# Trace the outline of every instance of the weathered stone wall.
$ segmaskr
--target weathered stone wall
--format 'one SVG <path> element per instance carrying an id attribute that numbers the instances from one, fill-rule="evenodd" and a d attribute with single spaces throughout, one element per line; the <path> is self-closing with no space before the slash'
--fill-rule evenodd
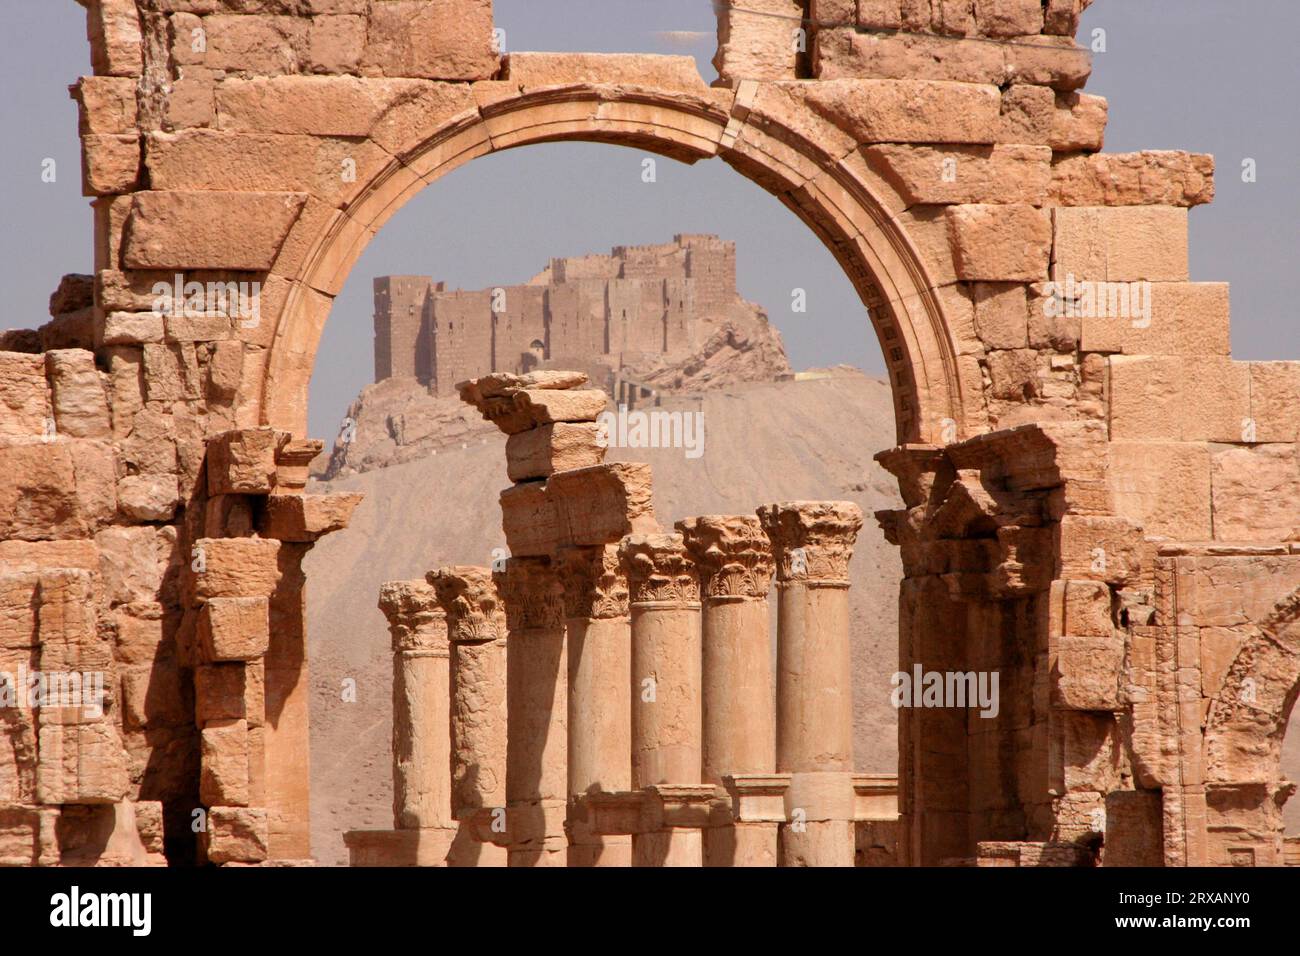
<path id="1" fill-rule="evenodd" d="M 495 150 L 563 138 L 619 143 L 687 160 L 719 157 L 787 203 L 830 246 L 868 305 L 895 389 L 899 447 L 886 462 L 899 476 L 907 507 L 882 519 L 903 549 L 901 666 L 998 669 L 1010 695 L 995 721 L 960 728 L 951 715 L 904 713 L 900 735 L 904 860 L 1074 860 L 1102 840 L 1110 862 L 1278 862 L 1275 807 L 1289 790 L 1274 759 L 1294 699 L 1288 569 L 1295 530 L 1300 363 L 1234 362 L 1228 352 L 1228 290 L 1189 281 L 1188 209 L 1212 199 L 1213 159 L 1179 152 L 1101 153 L 1107 104 L 1081 91 L 1090 70 L 1086 52 L 1072 40 L 1084 0 L 753 0 L 719 13 L 719 81 L 705 86 L 688 58 L 514 53 L 493 50 L 490 0 L 85 0 L 94 72 L 72 91 L 80 106 L 85 193 L 94 199 L 95 276 L 68 281 L 41 331 L 7 333 L 0 345 L 0 567 L 11 599 L 2 646 L 14 662 L 61 668 L 80 660 L 110 677 L 110 705 L 97 720 L 7 719 L 0 775 L 6 857 L 31 862 L 78 860 L 98 826 L 130 857 L 192 858 L 195 810 L 206 823 L 198 851 L 224 863 L 306 857 L 304 593 L 299 561 L 315 536 L 342 526 L 350 503 L 302 497 L 307 386 L 322 325 L 355 260 L 394 210 L 446 171 Z M 1248 624 L 1168 600 L 1183 560 L 1232 553 L 1253 608 L 1280 601 L 1252 634 Z M 1222 690 L 1204 682 L 1228 639 L 1218 628 L 1244 626 Z M 179 276 L 207 294 L 189 310 L 157 308 Z"/>

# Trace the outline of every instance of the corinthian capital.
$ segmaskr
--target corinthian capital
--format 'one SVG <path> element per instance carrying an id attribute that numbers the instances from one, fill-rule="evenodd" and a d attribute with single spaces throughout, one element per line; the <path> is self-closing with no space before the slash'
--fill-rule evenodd
<path id="1" fill-rule="evenodd" d="M 564 618 L 564 595 L 557 571 L 548 558 L 532 557 L 512 557 L 507 560 L 505 571 L 495 574 L 499 592 L 504 600 L 506 615 L 510 632 L 532 629 L 556 630 L 562 627 Z"/>
<path id="2" fill-rule="evenodd" d="M 381 585 L 378 606 L 387 618 L 394 652 L 419 650 L 446 653 L 448 648 L 448 634 L 445 612 L 438 603 L 434 588 L 423 580 L 385 582 Z"/>
<path id="3" fill-rule="evenodd" d="M 621 563 L 616 544 L 598 547 L 577 547 L 561 549 L 558 560 L 565 601 L 565 616 L 571 619 L 614 619 L 626 617 L 629 612 L 629 592 L 626 572 Z"/>
<path id="4" fill-rule="evenodd" d="M 862 510 L 853 502 L 826 502 L 797 501 L 771 504 L 760 507 L 757 514 L 772 544 L 777 567 L 777 580 L 782 583 L 802 583 L 837 586 L 848 586 L 848 570 L 856 537 L 863 524 Z"/>
<path id="5" fill-rule="evenodd" d="M 680 534 L 655 533 L 630 535 L 622 540 L 619 547 L 620 558 L 628 572 L 632 604 L 686 607 L 698 606 L 700 598 L 698 575 Z"/>
<path id="6" fill-rule="evenodd" d="M 771 545 L 757 517 L 750 515 L 712 515 L 690 518 L 678 522 L 676 526 L 683 536 L 687 550 L 697 566 L 705 598 L 716 600 L 752 598 L 765 599 L 770 588 L 773 570 Z"/>
<path id="7" fill-rule="evenodd" d="M 486 568 L 471 566 L 454 566 L 431 571 L 426 577 L 446 615 L 450 642 L 456 643 L 481 643 L 503 639 L 506 632 L 505 614 L 491 572 Z"/>

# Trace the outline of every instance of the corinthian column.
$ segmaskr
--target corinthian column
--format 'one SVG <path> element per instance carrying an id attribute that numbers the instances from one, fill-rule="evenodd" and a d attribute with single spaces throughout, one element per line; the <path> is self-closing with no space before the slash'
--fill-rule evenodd
<path id="1" fill-rule="evenodd" d="M 566 866 L 567 840 L 564 825 L 567 810 L 567 667 L 564 637 L 564 595 L 556 570 L 546 557 L 512 557 L 497 578 L 505 600 L 508 628 L 509 656 L 507 704 L 508 719 L 506 784 L 510 866 Z"/>
<path id="2" fill-rule="evenodd" d="M 722 778 L 731 775 L 772 774 L 775 768 L 775 709 L 768 602 L 773 570 L 771 547 L 758 519 L 752 516 L 702 516 L 677 523 L 687 549 L 698 568 L 703 598 L 702 623 L 702 681 L 703 689 L 702 780 L 719 788 L 719 822 L 704 832 L 704 865 L 709 866 L 775 866 L 778 832 L 774 822 L 737 822 L 732 817 Z"/>
<path id="3" fill-rule="evenodd" d="M 393 650 L 393 729 L 392 733 L 394 825 L 396 829 L 453 829 L 450 790 L 451 749 L 449 728 L 450 692 L 449 650 L 445 612 L 438 606 L 433 588 L 422 581 L 389 581 L 380 587 L 379 607 L 388 620 Z"/>
<path id="4" fill-rule="evenodd" d="M 627 792 L 631 785 L 631 710 L 630 695 L 631 646 L 627 581 L 615 546 L 567 548 L 560 551 L 559 562 L 564 589 L 568 664 L 568 722 L 569 866 L 630 866 L 633 845 L 629 835 L 601 835 L 594 830 L 583 798 L 593 793 Z"/>
<path id="5" fill-rule="evenodd" d="M 452 865 L 503 866 L 507 860 L 505 850 L 492 842 L 496 837 L 504 841 L 506 796 L 507 664 L 505 615 L 491 574 L 485 567 L 457 566 L 431 571 L 427 576 L 446 615 L 451 661 L 451 798 L 453 818 L 462 824 L 462 840 L 453 855 Z"/>
<path id="6" fill-rule="evenodd" d="M 856 536 L 863 523 L 861 510 L 853 502 L 788 502 L 763 506 L 757 513 L 772 543 L 777 567 L 778 605 L 777 698 L 777 770 L 792 775 L 786 794 L 787 819 L 781 830 L 782 866 L 852 866 L 854 862 L 854 792 L 852 780 L 852 711 L 850 665 L 849 565 Z"/>
<path id="7" fill-rule="evenodd" d="M 632 772 L 634 789 L 665 785 L 700 785 L 702 772 L 701 662 L 699 581 L 680 534 L 629 535 L 620 544 L 620 555 L 629 574 L 632 654 Z M 666 827 L 633 834 L 633 864 L 641 866 L 700 866 L 702 862 L 701 834 L 698 828 Z"/>

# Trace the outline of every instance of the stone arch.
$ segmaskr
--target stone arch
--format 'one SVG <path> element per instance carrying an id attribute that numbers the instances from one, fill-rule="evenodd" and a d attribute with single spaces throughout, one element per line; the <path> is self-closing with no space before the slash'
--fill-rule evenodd
<path id="1" fill-rule="evenodd" d="M 757 84 L 743 82 L 737 90 L 674 90 L 584 83 L 518 91 L 452 116 L 432 118 L 410 137 L 411 144 L 365 178 L 350 201 L 326 222 L 304 214 L 291 230 L 284 247 L 306 249 L 278 320 L 256 401 L 258 421 L 300 435 L 305 433 L 307 390 L 317 345 L 332 303 L 358 258 L 383 224 L 417 192 L 465 162 L 497 151 L 540 143 L 578 140 L 634 147 L 689 163 L 718 156 L 778 198 L 818 235 L 840 262 L 869 310 L 890 373 L 899 443 L 933 441 L 946 429 L 962 434 L 984 431 L 981 384 L 959 374 L 954 332 L 936 294 L 927 264 L 896 214 L 908 205 L 893 188 L 871 173 L 846 134 L 788 102 L 756 97 Z"/>

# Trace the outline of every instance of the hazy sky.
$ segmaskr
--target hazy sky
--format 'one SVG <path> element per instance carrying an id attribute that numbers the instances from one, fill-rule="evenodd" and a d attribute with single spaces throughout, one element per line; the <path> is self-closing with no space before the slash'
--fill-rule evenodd
<path id="1" fill-rule="evenodd" d="M 642 152 L 592 144 L 556 144 L 501 153 L 475 161 L 438 181 L 393 218 L 360 260 L 328 323 L 312 385 L 311 429 L 314 436 L 331 438 L 347 403 L 373 375 L 370 277 L 384 272 L 430 274 L 467 289 L 524 281 L 554 256 L 606 251 L 612 245 L 668 241 L 674 232 L 714 232 L 737 241 L 740 292 L 768 309 L 798 367 L 849 362 L 879 373 L 879 352 L 851 286 L 816 239 L 777 201 L 717 160 L 688 167 L 660 157 L 657 183 L 641 182 Z M 1174 148 L 1213 153 L 1218 160 L 1217 201 L 1192 211 L 1192 277 L 1233 282 L 1233 353 L 1240 358 L 1300 358 L 1300 269 L 1297 265 L 1297 223 L 1300 219 L 1300 138 L 1295 97 L 1300 85 L 1300 60 L 1293 48 L 1300 12 L 1295 0 L 1096 0 L 1079 35 L 1087 43 L 1094 28 L 1105 29 L 1107 51 L 1095 57 L 1089 90 L 1111 99 L 1107 151 Z M 9 29 L 0 39 L 0 215 L 7 300 L 0 327 L 33 327 L 47 320 L 47 299 L 63 272 L 91 270 L 91 216 L 80 190 L 76 110 L 65 88 L 89 70 L 83 10 L 71 0 L 4 0 Z M 508 49 L 630 51 L 693 54 L 710 81 L 714 22 L 709 0 L 495 0 Z M 808 290 L 808 313 L 794 316 L 789 305 L 794 287 Z M 56 183 L 41 183 L 41 163 L 48 156 L 59 164 Z M 1258 182 L 1242 183 L 1240 165 L 1246 157 L 1257 161 Z M 705 33 L 695 40 L 665 33 Z"/>

